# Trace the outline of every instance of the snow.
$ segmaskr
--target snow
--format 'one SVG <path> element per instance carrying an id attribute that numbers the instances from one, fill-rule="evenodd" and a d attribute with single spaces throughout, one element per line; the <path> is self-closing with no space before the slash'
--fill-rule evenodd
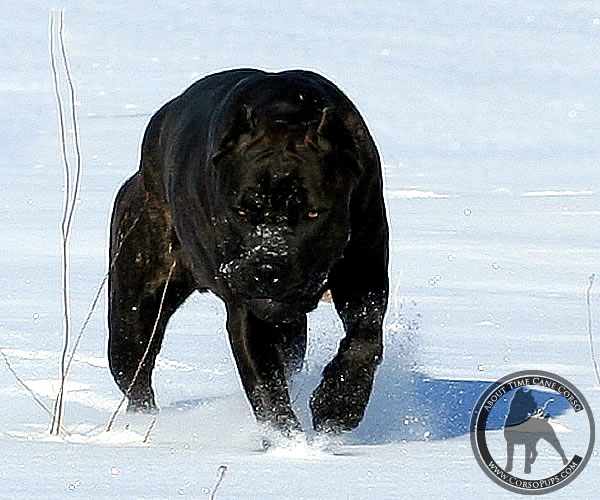
<path id="1" fill-rule="evenodd" d="M 586 288 L 590 274 L 600 275 L 600 92 L 600 6 L 592 2 L 383 1 L 279 2 L 203 1 L 122 2 L 65 0 L 69 51 L 77 90 L 84 163 L 83 184 L 76 213 L 72 245 L 72 296 L 75 325 L 81 324 L 106 271 L 107 228 L 112 200 L 121 182 L 137 168 L 140 137 L 150 116 L 161 104 L 206 73 L 241 66 L 275 70 L 298 67 L 316 70 L 338 83 L 361 109 L 378 143 L 384 160 L 391 230 L 391 275 L 393 294 L 387 319 L 385 356 L 365 419 L 357 430 L 340 440 L 324 440 L 312 433 L 264 451 L 259 448 L 263 432 L 254 421 L 240 386 L 225 337 L 223 307 L 215 297 L 194 295 L 171 322 L 154 376 L 161 413 L 145 444 L 152 416 L 120 415 L 111 433 L 104 430 L 120 396 L 106 367 L 105 303 L 99 306 L 82 341 L 67 384 L 66 426 L 71 434 L 58 438 L 48 436 L 48 418 L 0 361 L 0 490 L 4 498 L 208 498 L 222 466 L 227 465 L 216 498 L 417 498 L 513 497 L 490 481 L 474 460 L 467 431 L 470 411 L 487 383 L 518 369 L 548 369 L 575 383 L 600 416 L 600 391 L 594 380 L 587 340 Z M 3 58 L 0 85 L 2 128 L 0 210 L 3 272 L 0 278 L 0 346 L 21 378 L 50 406 L 57 387 L 61 332 L 59 227 L 63 182 L 48 53 L 48 2 L 15 2 L 0 21 Z M 341 337 L 341 326 L 330 304 L 323 304 L 311 315 L 308 363 L 292 390 L 300 419 L 309 424 L 306 400 Z M 550 498 L 593 498 L 600 487 L 598 444 L 584 473 Z M 591 293 L 593 330 L 600 330 L 600 284 Z M 547 465 L 557 458 L 549 452 L 542 462 Z M 558 420 L 568 428 L 568 414 Z"/>
<path id="2" fill-rule="evenodd" d="M 559 191 L 553 190 L 549 190 L 547 191 L 533 191 L 522 193 L 522 196 L 527 197 L 558 197 L 575 196 L 594 195 L 593 191 L 589 190 L 582 190 L 578 191 L 568 190 Z"/>

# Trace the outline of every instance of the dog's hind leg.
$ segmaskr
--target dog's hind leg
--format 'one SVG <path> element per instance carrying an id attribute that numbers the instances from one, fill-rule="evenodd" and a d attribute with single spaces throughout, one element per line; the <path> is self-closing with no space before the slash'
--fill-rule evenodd
<path id="1" fill-rule="evenodd" d="M 121 189 L 116 199 L 111 228 L 111 259 L 109 275 L 109 332 L 108 353 L 110 369 L 119 388 L 129 399 L 128 410 L 151 411 L 157 408 L 151 383 L 151 376 L 169 318 L 195 288 L 195 284 L 183 261 L 178 256 L 178 243 L 170 226 L 167 213 L 140 185 L 137 173 Z"/>

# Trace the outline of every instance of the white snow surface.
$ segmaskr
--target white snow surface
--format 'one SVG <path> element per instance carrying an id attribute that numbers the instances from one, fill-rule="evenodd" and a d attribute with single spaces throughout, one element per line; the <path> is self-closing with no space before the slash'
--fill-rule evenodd
<path id="1" fill-rule="evenodd" d="M 291 2 L 90 0 L 64 1 L 69 52 L 77 91 L 84 164 L 83 184 L 72 239 L 72 299 L 76 331 L 106 271 L 107 228 L 113 197 L 120 184 L 136 170 L 142 132 L 153 111 L 201 76 L 226 68 L 313 69 L 335 81 L 360 108 L 378 143 L 384 163 L 391 232 L 391 298 L 386 327 L 386 350 L 366 417 L 358 429 L 336 441 L 311 434 L 264 452 L 260 448 L 261 435 L 239 383 L 225 335 L 223 305 L 212 295 L 194 295 L 171 321 L 154 376 L 161 411 L 147 443 L 142 443 L 152 417 L 121 414 L 110 434 L 103 430 L 120 397 L 106 366 L 106 306 L 103 298 L 82 341 L 68 382 L 65 425 L 71 435 L 48 436 L 49 419 L 0 361 L 0 498 L 209 498 L 221 465 L 228 466 L 215 498 L 365 499 L 402 498 L 506 498 L 515 496 L 491 482 L 474 461 L 467 430 L 471 407 L 489 382 L 518 369 L 549 369 L 576 384 L 600 416 L 599 394 L 590 362 L 585 295 L 589 275 L 600 274 L 600 3 L 593 1 L 496 1 L 362 0 Z M 0 230 L 2 244 L 0 286 L 0 346 L 19 375 L 48 407 L 56 391 L 62 336 L 59 226 L 64 185 L 48 51 L 49 2 L 29 0 L 5 6 L 0 22 L 2 65 L 0 76 L 1 149 Z M 292 390 L 300 418 L 310 427 L 306 400 L 343 332 L 330 304 L 322 304 L 311 316 L 307 365 Z M 598 443 L 589 464 L 577 479 L 548 498 L 596 498 L 600 487 Z M 593 330 L 600 330 L 600 283 L 591 295 Z M 559 460 L 549 449 L 543 460 Z"/>

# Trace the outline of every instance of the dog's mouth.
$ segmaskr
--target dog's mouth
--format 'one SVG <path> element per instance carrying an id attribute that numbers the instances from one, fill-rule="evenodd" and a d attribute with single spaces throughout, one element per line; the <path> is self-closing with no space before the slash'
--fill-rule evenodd
<path id="1" fill-rule="evenodd" d="M 220 273 L 226 281 L 228 287 L 257 318 L 270 322 L 292 322 L 297 320 L 303 315 L 315 308 L 326 287 L 327 277 L 327 272 L 315 272 L 312 277 L 305 279 L 297 276 L 294 280 L 295 269 L 289 262 L 257 260 L 251 261 L 241 258 L 228 261 L 220 267 Z"/>

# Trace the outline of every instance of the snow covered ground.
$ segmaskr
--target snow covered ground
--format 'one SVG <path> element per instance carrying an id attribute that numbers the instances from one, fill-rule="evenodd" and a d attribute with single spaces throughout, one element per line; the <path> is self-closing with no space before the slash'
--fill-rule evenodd
<path id="1" fill-rule="evenodd" d="M 0 363 L 0 498 L 208 498 L 221 465 L 228 466 L 216 498 L 455 498 L 514 497 L 487 479 L 472 456 L 467 429 L 470 411 L 488 382 L 518 369 L 548 369 L 574 382 L 600 416 L 600 391 L 594 380 L 589 354 L 585 292 L 590 274 L 600 272 L 600 3 L 593 1 L 375 1 L 290 2 L 104 0 L 65 3 L 68 43 L 77 88 L 84 157 L 84 176 L 72 243 L 72 298 L 75 323 L 80 325 L 106 269 L 107 226 L 112 199 L 121 182 L 137 168 L 139 140 L 148 118 L 162 103 L 205 74 L 231 67 L 308 68 L 326 75 L 342 87 L 364 113 L 384 159 L 391 226 L 391 278 L 394 291 L 386 328 L 386 353 L 364 423 L 342 441 L 284 446 L 259 452 L 260 433 L 242 393 L 225 337 L 223 308 L 215 297 L 194 295 L 171 322 L 155 375 L 161 414 L 147 444 L 141 443 L 151 417 L 122 415 L 109 435 L 102 432 L 120 396 L 107 370 L 104 302 L 97 310 L 81 344 L 70 378 L 65 418 L 70 438 L 49 438 L 47 417 Z M 48 405 L 57 387 L 61 332 L 59 227 L 63 182 L 48 56 L 48 2 L 29 0 L 5 6 L 0 23 L 1 64 L 0 83 L 0 236 L 0 345 L 16 370 Z M 331 305 L 323 304 L 310 317 L 310 345 L 306 370 L 293 387 L 298 411 L 307 422 L 306 399 L 342 333 Z M 593 498 L 600 488 L 598 444 L 584 473 L 551 498 Z M 592 291 L 593 329 L 600 330 L 600 282 Z M 559 460 L 553 453 L 541 453 L 540 460 Z"/>

